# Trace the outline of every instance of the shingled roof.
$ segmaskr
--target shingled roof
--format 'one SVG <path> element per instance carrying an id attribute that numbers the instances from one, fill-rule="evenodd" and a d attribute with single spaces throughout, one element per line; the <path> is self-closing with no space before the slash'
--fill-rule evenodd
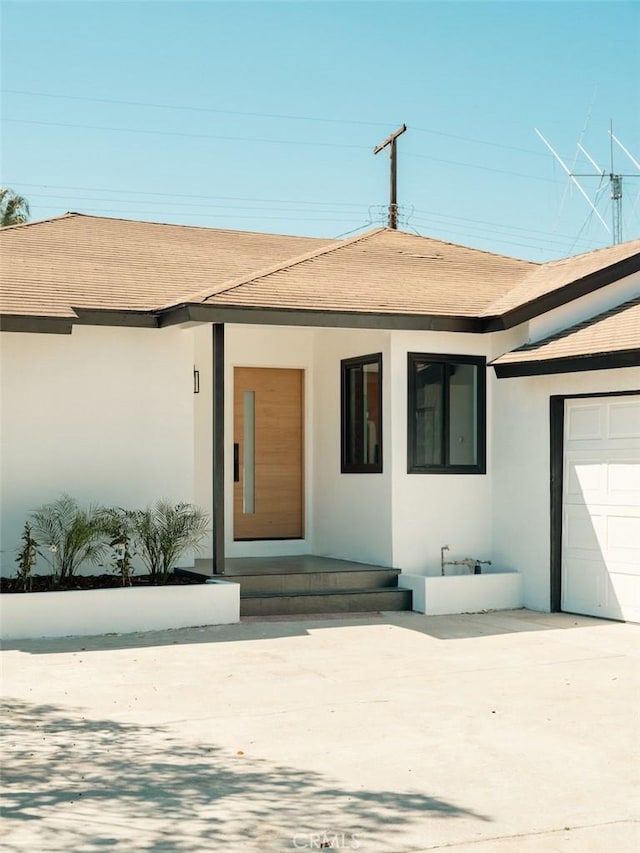
<path id="1" fill-rule="evenodd" d="M 539 341 L 524 345 L 495 359 L 492 363 L 498 375 L 503 377 L 579 370 L 610 367 L 640 365 L 640 296 L 603 313 Z"/>
<path id="2" fill-rule="evenodd" d="M 582 282 L 609 269 L 613 279 L 618 278 L 640 270 L 640 240 L 634 240 L 603 248 L 579 255 L 545 263 L 532 270 L 526 278 L 488 307 L 484 312 L 485 316 L 503 316 L 528 306 L 543 302 L 545 298 L 567 286 Z"/>
<path id="3" fill-rule="evenodd" d="M 100 313 L 113 315 L 104 322 L 156 325 L 196 318 L 235 322 L 252 321 L 262 312 L 299 312 L 303 318 L 316 314 L 319 321 L 347 323 L 355 315 L 413 327 L 484 331 L 513 325 L 640 270 L 640 240 L 543 265 L 381 227 L 347 240 L 327 240 L 152 223 L 74 214 L 53 219 L 0 230 L 0 311 L 6 328 L 22 328 L 7 321 L 34 318 L 58 322 L 93 322 Z"/>
<path id="4" fill-rule="evenodd" d="M 392 314 L 396 313 L 468 317 L 477 317 L 494 301 L 506 294 L 536 268 L 537 264 L 398 231 L 382 228 L 313 252 L 274 269 L 234 282 L 216 292 L 197 294 L 197 300 L 203 304 L 271 308 Z"/>
<path id="5" fill-rule="evenodd" d="M 59 218 L 1 229 L 0 313 L 54 317 L 75 317 L 74 307 L 126 311 L 155 311 L 165 304 L 182 301 L 190 294 L 207 286 L 212 287 L 249 274 L 269 264 L 283 263 L 290 258 L 331 242 L 327 240 L 132 221 L 71 213 Z"/>

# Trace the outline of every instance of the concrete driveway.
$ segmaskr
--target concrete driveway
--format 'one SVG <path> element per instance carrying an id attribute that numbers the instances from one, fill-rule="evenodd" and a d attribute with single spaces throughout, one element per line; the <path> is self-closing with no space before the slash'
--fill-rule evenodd
<path id="1" fill-rule="evenodd" d="M 638 767 L 639 627 L 578 617 L 517 612 L 432 618 L 416 614 L 374 614 L 346 619 L 244 621 L 241 625 L 89 639 L 18 641 L 2 653 L 3 689 L 8 714 L 4 728 L 4 852 L 93 853 L 100 851 L 230 851 L 356 850 L 386 853 L 451 849 L 459 853 L 623 852 L 638 849 L 638 789 L 633 786 Z"/>

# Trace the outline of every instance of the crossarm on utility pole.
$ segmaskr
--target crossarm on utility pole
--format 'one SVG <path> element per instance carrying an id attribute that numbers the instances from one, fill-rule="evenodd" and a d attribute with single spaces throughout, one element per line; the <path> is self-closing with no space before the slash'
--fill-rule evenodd
<path id="1" fill-rule="evenodd" d="M 397 173 L 396 150 L 396 139 L 408 129 L 404 123 L 402 126 L 374 148 L 374 155 L 378 153 L 386 147 L 390 147 L 390 196 L 388 226 L 392 229 L 397 230 Z"/>

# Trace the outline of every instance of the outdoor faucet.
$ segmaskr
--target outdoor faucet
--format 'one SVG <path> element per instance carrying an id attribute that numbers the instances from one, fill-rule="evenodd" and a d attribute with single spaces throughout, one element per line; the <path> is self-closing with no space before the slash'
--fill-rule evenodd
<path id="1" fill-rule="evenodd" d="M 448 545 L 445 545 L 441 547 L 441 573 L 444 577 L 445 572 L 444 569 L 445 563 L 444 556 L 444 552 L 450 550 Z"/>
<path id="2" fill-rule="evenodd" d="M 441 547 L 441 575 L 445 575 L 445 565 L 460 566 L 465 566 L 469 569 L 470 573 L 477 574 L 481 574 L 481 565 L 492 565 L 490 560 L 485 561 L 474 558 L 466 558 L 454 561 L 445 561 L 444 556 L 444 552 L 450 550 L 448 545 L 446 545 Z"/>

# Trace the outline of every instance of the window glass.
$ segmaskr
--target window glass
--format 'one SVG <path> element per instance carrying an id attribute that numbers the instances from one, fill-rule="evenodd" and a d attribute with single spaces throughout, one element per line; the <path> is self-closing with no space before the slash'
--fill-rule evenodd
<path id="1" fill-rule="evenodd" d="M 342 361 L 342 471 L 356 473 L 378 472 L 382 471 L 381 366 L 381 353 L 356 359 L 350 359 Z"/>
<path id="2" fill-rule="evenodd" d="M 426 362 L 421 364 L 416 364 L 415 414 L 416 424 L 416 439 L 415 456 L 417 465 L 438 465 L 443 464 L 443 446 L 442 437 L 443 415 L 443 377 L 444 365 Z"/>
<path id="3" fill-rule="evenodd" d="M 408 409 L 408 471 L 417 472 L 483 473 L 485 466 L 485 395 L 485 358 L 462 356 L 426 355 L 409 353 Z"/>
<path id="4" fill-rule="evenodd" d="M 476 430 L 477 392 L 477 366 L 469 364 L 448 365 L 450 371 L 449 390 L 449 464 L 454 465 L 477 465 L 477 435 Z"/>

